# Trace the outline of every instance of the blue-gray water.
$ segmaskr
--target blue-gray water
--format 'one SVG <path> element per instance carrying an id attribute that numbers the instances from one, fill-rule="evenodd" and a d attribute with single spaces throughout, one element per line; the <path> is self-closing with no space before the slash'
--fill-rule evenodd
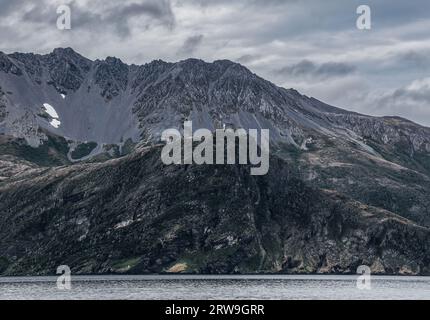
<path id="1" fill-rule="evenodd" d="M 0 299 L 40 299 L 44 300 L 85 299 L 130 299 L 134 300 L 175 299 L 217 299 L 221 300 L 244 299 L 342 299 L 430 299 L 430 277 L 371 277 L 371 290 L 359 290 L 356 285 L 357 276 L 72 276 L 72 289 L 68 291 L 62 291 L 57 288 L 55 277 L 0 278 Z"/>

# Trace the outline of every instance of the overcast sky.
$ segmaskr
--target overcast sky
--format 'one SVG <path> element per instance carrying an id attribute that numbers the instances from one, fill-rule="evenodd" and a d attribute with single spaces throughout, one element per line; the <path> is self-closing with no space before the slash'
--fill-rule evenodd
<path id="1" fill-rule="evenodd" d="M 430 0 L 324 0 L 150 0 L 0 0 L 0 50 L 9 53 L 16 51 L 46 53 L 57 47 L 70 47 L 92 59 L 116 56 L 128 63 L 142 64 L 157 59 L 176 61 L 190 57 L 200 58 L 209 62 L 219 59 L 229 59 L 241 63 L 259 75 L 281 86 L 292 88 L 336 106 L 373 115 L 399 115 L 430 126 Z M 56 26 L 57 15 L 56 10 L 61 3 L 70 5 L 72 12 L 72 30 L 59 31 Z M 364 31 L 356 29 L 357 7 L 362 4 L 368 4 L 372 11 L 372 29 Z"/>

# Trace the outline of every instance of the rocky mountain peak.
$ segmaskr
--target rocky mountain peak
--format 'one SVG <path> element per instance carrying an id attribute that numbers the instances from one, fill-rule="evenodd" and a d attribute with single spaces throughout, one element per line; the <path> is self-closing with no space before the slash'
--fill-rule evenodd
<path id="1" fill-rule="evenodd" d="M 108 101 L 117 96 L 122 92 L 126 90 L 128 84 L 129 66 L 123 63 L 120 59 L 112 57 L 108 57 L 103 61 L 97 60 L 94 65 L 95 71 L 95 83 L 102 89 L 101 94 Z"/>
<path id="2" fill-rule="evenodd" d="M 49 55 L 67 59 L 72 60 L 85 60 L 90 61 L 90 60 L 84 57 L 71 48 L 69 47 L 65 48 L 55 48 L 52 52 L 51 54 L 47 54 Z"/>
<path id="3" fill-rule="evenodd" d="M 105 107 L 106 103 L 113 104 L 118 112 L 126 110 L 124 129 L 113 128 L 115 139 L 102 139 L 98 133 L 100 142 L 120 141 L 128 135 L 136 138 L 138 132 L 146 132 L 157 140 L 163 129 L 169 127 L 181 127 L 181 119 L 195 119 L 196 128 L 204 127 L 213 129 L 226 124 L 236 128 L 266 128 L 271 130 L 273 143 L 284 142 L 299 147 L 310 135 L 341 138 L 360 145 L 364 151 L 376 154 L 370 147 L 362 145 L 367 138 L 384 143 L 394 142 L 410 146 L 413 151 L 430 149 L 426 129 L 411 123 L 362 115 L 328 105 L 316 99 L 304 96 L 295 90 L 281 88 L 261 78 L 242 65 L 228 60 L 217 60 L 211 63 L 191 58 L 175 63 L 156 60 L 141 66 L 128 65 L 117 58 L 109 56 L 104 60 L 91 61 L 70 48 L 57 48 L 51 54 L 41 55 L 16 53 L 11 55 L 0 54 L 0 69 L 5 74 L 14 75 L 27 74 L 33 83 L 21 83 L 14 88 L 15 79 L 4 84 L 4 91 L 15 92 L 24 86 L 42 93 L 46 101 L 39 101 L 34 107 L 36 116 L 42 103 L 56 103 L 60 117 L 76 107 L 84 118 L 91 114 L 91 119 L 112 119 L 118 116 L 104 112 L 114 112 Z M 35 98 L 26 97 L 25 101 L 17 96 L 8 96 L 11 104 L 26 105 Z M 63 136 L 74 137 L 73 133 L 69 132 L 66 117 L 63 121 Z M 108 124 L 97 124 L 92 120 L 85 128 L 90 131 Z M 52 97 L 45 85 L 55 88 L 57 93 Z M 69 97 L 60 103 L 56 102 L 60 94 Z M 92 101 L 90 105 L 82 109 L 85 101 Z M 81 122 L 73 117 L 73 121 Z"/>
<path id="4" fill-rule="evenodd" d="M 114 57 L 108 56 L 105 60 L 105 61 L 107 64 L 116 65 L 125 65 L 122 61 L 121 59 Z"/>

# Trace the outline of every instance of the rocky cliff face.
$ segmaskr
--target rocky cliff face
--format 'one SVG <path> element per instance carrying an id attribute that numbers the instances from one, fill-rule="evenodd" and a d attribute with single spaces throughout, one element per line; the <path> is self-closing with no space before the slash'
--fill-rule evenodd
<path id="1" fill-rule="evenodd" d="M 4 99 L 5 93 L 1 90 L 1 86 L 0 89 L 0 123 L 4 121 L 8 115 L 6 109 L 6 102 L 5 97 Z"/>
<path id="2" fill-rule="evenodd" d="M 48 169 L 26 168 L 25 172 L 0 185 L 1 236 L 2 270 L 3 274 L 45 274 L 54 271 L 59 264 L 69 264 L 75 273 L 146 273 L 179 271 L 205 273 L 243 273 L 266 272 L 299 273 L 353 273 L 360 264 L 368 264 L 375 273 L 406 274 L 430 274 L 430 230 L 390 212 L 361 204 L 333 191 L 324 191 L 309 187 L 300 180 L 285 161 L 277 157 L 272 157 L 269 175 L 260 177 L 250 176 L 248 166 L 164 166 L 160 161 L 160 147 L 142 149 L 127 157 L 102 163 L 84 164 Z"/>
<path id="3" fill-rule="evenodd" d="M 402 119 L 369 117 L 329 106 L 315 99 L 301 95 L 297 91 L 280 88 L 252 73 L 241 65 L 224 60 L 207 63 L 200 60 L 190 59 L 176 63 L 156 61 L 140 66 L 124 64 L 121 60 L 111 57 L 102 60 L 90 61 L 69 48 L 54 50 L 50 55 L 40 55 L 16 53 L 8 55 L 0 53 L 0 85 L 3 89 L 3 104 L 9 112 L 0 130 L 4 133 L 30 140 L 15 128 L 13 124 L 20 123 L 28 126 L 28 117 L 22 117 L 26 112 L 35 118 L 36 127 L 77 142 L 92 141 L 99 144 L 118 144 L 129 139 L 137 142 L 145 136 L 157 140 L 165 128 L 180 128 L 184 119 L 193 120 L 195 128 L 222 128 L 223 124 L 244 128 L 266 128 L 271 130 L 273 142 L 285 142 L 299 147 L 311 134 L 355 142 L 359 140 L 371 140 L 381 144 L 403 144 L 412 150 L 430 152 L 429 130 Z M 62 124 L 56 128 L 40 114 L 44 103 L 50 104 L 58 114 Z M 369 144 L 361 149 L 369 150 Z"/>
<path id="4" fill-rule="evenodd" d="M 51 274 L 58 264 L 68 264 L 79 273 L 184 271 L 205 273 L 266 272 L 304 273 L 308 272 L 343 273 L 354 272 L 357 265 L 366 263 L 377 273 L 429 274 L 430 182 L 430 129 L 400 118 L 367 116 L 333 107 L 289 89 L 280 88 L 252 73 L 243 66 L 224 60 L 209 63 L 193 59 L 172 63 L 156 61 L 140 66 L 126 64 L 115 58 L 92 61 L 69 49 L 57 49 L 49 55 L 20 54 L 0 55 L 0 272 L 7 274 Z M 182 129 L 183 120 L 192 120 L 194 129 L 231 127 L 249 129 L 258 128 L 269 129 L 271 137 L 271 164 L 269 174 L 263 177 L 250 177 L 247 166 L 180 166 L 166 167 L 160 164 L 160 147 L 141 148 L 158 143 L 161 132 L 172 127 Z"/>

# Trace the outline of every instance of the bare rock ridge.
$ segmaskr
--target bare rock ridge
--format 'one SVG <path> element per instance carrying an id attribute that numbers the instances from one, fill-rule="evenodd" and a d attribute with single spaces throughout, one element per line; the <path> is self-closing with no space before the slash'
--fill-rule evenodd
<path id="1" fill-rule="evenodd" d="M 200 60 L 190 59 L 176 63 L 156 61 L 141 66 L 127 65 L 117 58 L 109 57 L 104 60 L 92 61 L 81 56 L 70 48 L 54 50 L 51 54 L 41 55 L 16 53 L 9 55 L 0 53 L 0 85 L 6 93 L 7 108 L 12 110 L 0 129 L 5 133 L 29 138 L 17 132 L 12 123 L 26 122 L 21 117 L 26 112 L 36 116 L 35 126 L 77 142 L 92 141 L 101 144 L 118 144 L 130 138 L 137 143 L 145 134 L 157 140 L 162 129 L 181 126 L 180 121 L 186 118 L 194 120 L 196 128 L 203 127 L 216 128 L 224 123 L 235 127 L 272 129 L 272 139 L 301 145 L 309 131 L 354 141 L 358 137 L 368 136 L 386 143 L 395 143 L 402 140 L 397 129 L 412 135 L 409 142 L 415 150 L 430 150 L 429 129 L 416 126 L 405 121 L 364 116 L 329 106 L 315 99 L 306 97 L 293 90 L 280 88 L 252 73 L 241 65 L 225 60 L 208 63 Z M 45 103 L 52 105 L 63 121 L 59 128 L 52 127 L 40 114 L 40 108 Z"/>
<path id="2" fill-rule="evenodd" d="M 358 265 L 367 264 L 377 274 L 430 274 L 430 129 L 398 117 L 373 117 L 343 110 L 305 96 L 294 90 L 281 88 L 261 78 L 239 64 L 224 60 L 208 63 L 193 58 L 172 64 L 158 60 L 141 66 L 126 64 L 114 57 L 93 61 L 82 56 L 70 48 L 59 48 L 46 55 L 16 53 L 0 55 L 0 274 L 17 275 L 53 274 L 59 264 L 69 264 L 75 273 L 149 273 L 175 271 L 201 273 L 354 273 Z M 160 159 L 160 147 L 149 146 L 158 143 L 162 130 L 181 127 L 185 119 L 193 120 L 194 129 L 228 127 L 250 129 L 271 129 L 271 159 L 269 175 L 261 177 L 251 177 L 246 166 L 164 166 Z"/>

